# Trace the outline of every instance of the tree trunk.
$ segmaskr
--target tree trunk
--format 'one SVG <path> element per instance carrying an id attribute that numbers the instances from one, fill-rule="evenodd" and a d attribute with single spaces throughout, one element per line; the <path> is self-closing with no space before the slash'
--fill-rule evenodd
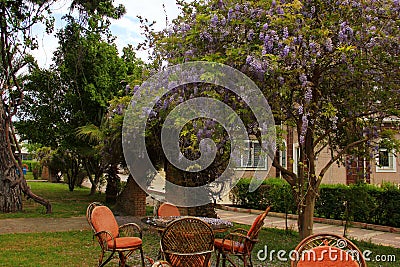
<path id="1" fill-rule="evenodd" d="M 19 178 L 13 157 L 11 148 L 9 140 L 10 138 L 10 132 L 4 111 L 3 106 L 0 100 L 0 208 L 2 212 L 14 212 L 22 210 L 22 198 L 21 189 L 18 183 Z"/>
<path id="2" fill-rule="evenodd" d="M 51 213 L 52 209 L 51 204 L 46 200 L 34 194 L 27 184 L 22 171 L 22 161 L 16 157 L 14 153 L 20 151 L 13 130 L 11 120 L 6 115 L 2 101 L 0 101 L 0 210 L 5 213 L 20 211 L 22 210 L 22 192 L 30 198 L 46 207 L 46 213 Z"/>
<path id="3" fill-rule="evenodd" d="M 313 234 L 313 214 L 315 206 L 316 197 L 317 195 L 310 190 L 306 194 L 305 198 L 304 203 L 300 203 L 298 208 L 299 212 L 298 221 L 298 227 L 300 238 L 303 239 Z"/>
<path id="4" fill-rule="evenodd" d="M 92 158 L 87 158 L 83 160 L 83 161 L 89 180 L 91 184 L 90 195 L 94 195 L 95 194 L 97 190 L 97 186 L 99 185 L 101 176 L 102 176 L 103 172 L 103 170 L 98 166 L 100 165 L 98 161 Z M 93 178 L 94 175 L 94 180 Z"/>
<path id="5" fill-rule="evenodd" d="M 117 199 L 118 191 L 120 182 L 120 178 L 118 175 L 118 167 L 115 165 L 111 165 L 107 170 L 107 177 L 106 196 L 106 202 L 110 204 L 115 204 Z"/>
<path id="6" fill-rule="evenodd" d="M 197 173 L 183 175 L 183 171 L 178 169 L 171 164 L 167 162 L 164 166 L 166 175 L 166 180 L 178 185 L 190 187 L 199 186 L 203 184 L 202 178 L 196 177 Z M 214 203 L 204 205 L 195 207 L 178 207 L 181 215 L 198 216 L 209 217 L 216 218 L 217 216 Z M 167 184 L 165 190 L 169 190 Z M 181 198 L 183 196 L 176 196 L 177 198 Z"/>
<path id="7" fill-rule="evenodd" d="M 91 196 L 95 194 L 97 190 L 97 186 L 99 182 L 100 179 L 96 174 L 94 179 L 90 176 L 89 175 L 90 179 L 89 177 L 91 183 L 90 194 Z"/>

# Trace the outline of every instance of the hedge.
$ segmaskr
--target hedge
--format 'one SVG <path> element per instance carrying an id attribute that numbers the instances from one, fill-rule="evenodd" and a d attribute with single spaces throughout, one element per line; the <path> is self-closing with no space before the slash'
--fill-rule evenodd
<path id="1" fill-rule="evenodd" d="M 400 189 L 393 185 L 385 184 L 381 187 L 367 184 L 357 184 L 349 186 L 341 185 L 320 185 L 320 194 L 316 202 L 314 216 L 332 219 L 353 221 L 390 226 L 395 227 L 400 227 Z M 272 211 L 284 213 L 290 213 L 295 214 L 297 210 L 295 202 L 289 185 L 285 180 L 277 178 L 269 178 L 255 191 L 251 193 L 248 192 L 249 185 L 251 179 L 241 179 L 237 185 L 230 191 L 230 198 L 234 205 L 246 208 L 261 209 L 265 209 L 267 205 L 272 205 Z"/>

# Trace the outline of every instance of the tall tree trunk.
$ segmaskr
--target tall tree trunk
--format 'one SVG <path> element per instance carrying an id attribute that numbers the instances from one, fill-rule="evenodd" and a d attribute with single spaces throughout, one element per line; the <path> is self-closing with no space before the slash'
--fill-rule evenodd
<path id="1" fill-rule="evenodd" d="M 307 191 L 304 201 L 305 202 L 297 204 L 299 205 L 298 227 L 300 238 L 303 239 L 313 234 L 313 214 L 315 206 L 316 197 L 317 195 L 311 190 Z"/>
<path id="2" fill-rule="evenodd" d="M 3 104 L 1 100 L 0 105 L 0 208 L 2 212 L 13 212 L 22 210 L 22 198 L 21 189 L 18 183 L 19 178 L 13 157 L 9 139 L 10 132 L 9 129 L 5 113 L 4 114 Z"/>
<path id="3" fill-rule="evenodd" d="M 92 160 L 87 158 L 83 160 L 83 163 L 85 167 L 87 174 L 88 174 L 88 178 L 91 184 L 90 195 L 94 195 L 95 194 L 97 190 L 97 186 L 99 185 L 101 176 L 102 176 L 102 170 L 99 166 L 99 163 L 94 159 Z M 92 161 L 95 161 L 95 163 L 92 163 Z M 93 178 L 94 175 L 94 180 Z"/>
<path id="4" fill-rule="evenodd" d="M 192 174 L 183 175 L 184 172 L 178 169 L 168 162 L 166 160 L 166 164 L 164 164 L 164 167 L 166 175 L 166 180 L 172 183 L 183 186 L 192 187 L 202 185 L 202 179 L 196 176 L 196 173 Z M 195 207 L 179 207 L 180 212 L 182 215 L 197 216 L 212 217 L 216 218 L 217 216 L 215 209 L 215 204 L 213 203 Z M 167 184 L 165 190 L 169 190 Z M 177 198 L 181 198 L 183 196 L 176 196 Z"/>
<path id="5" fill-rule="evenodd" d="M 4 109 L 5 108 L 2 101 L 0 101 L 0 210 L 3 212 L 14 212 L 22 210 L 22 192 L 24 194 L 46 207 L 46 212 L 51 214 L 52 210 L 50 202 L 34 194 L 26 182 L 21 168 L 22 164 L 21 160 L 15 157 L 15 152 L 19 153 L 20 150 L 13 130 L 11 121 L 7 116 Z"/>
<path id="6" fill-rule="evenodd" d="M 118 175 L 118 169 L 117 165 L 113 164 L 107 170 L 107 177 L 106 196 L 106 202 L 110 204 L 115 204 L 117 199 L 119 186 L 120 182 L 120 178 Z"/>

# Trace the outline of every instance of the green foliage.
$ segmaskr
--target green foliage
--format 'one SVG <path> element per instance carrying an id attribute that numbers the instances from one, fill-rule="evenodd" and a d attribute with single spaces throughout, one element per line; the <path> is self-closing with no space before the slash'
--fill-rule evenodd
<path id="1" fill-rule="evenodd" d="M 344 185 L 326 185 L 322 184 L 320 188 L 319 195 L 316 202 L 314 216 L 331 219 L 352 221 L 383 225 L 396 227 L 400 227 L 400 212 L 398 208 L 400 205 L 400 190 L 395 186 L 390 184 L 386 184 L 380 187 L 364 184 L 357 184 L 348 186 Z M 264 181 L 261 187 L 252 193 L 247 192 L 250 183 L 250 179 L 241 179 L 237 185 L 232 189 L 230 197 L 234 204 L 247 208 L 264 209 L 268 205 L 272 205 L 272 211 L 295 214 L 297 210 L 289 185 L 282 179 L 271 178 Z"/>
<path id="2" fill-rule="evenodd" d="M 277 178 L 270 178 L 265 180 L 261 186 L 258 189 L 251 193 L 247 192 L 249 187 L 251 179 L 241 179 L 231 191 L 230 194 L 230 198 L 235 205 L 237 205 L 248 208 L 258 209 L 262 210 L 266 208 L 266 206 L 271 205 L 272 207 L 271 211 L 286 213 L 295 213 L 297 209 L 289 184 L 285 180 Z"/>
<path id="3" fill-rule="evenodd" d="M 304 201 L 313 203 L 323 177 L 331 165 L 345 159 L 345 155 L 354 155 L 373 158 L 383 118 L 398 114 L 399 106 L 399 47 L 398 43 L 399 29 L 399 3 L 394 1 L 255 1 L 211 0 L 207 1 L 178 1 L 183 12 L 166 29 L 156 32 L 151 29 L 151 25 L 145 25 L 148 46 L 154 49 L 153 58 L 158 65 L 172 64 L 200 60 L 221 62 L 239 70 L 249 76 L 260 88 L 266 97 L 278 124 L 293 127 L 300 147 L 299 169 L 296 173 L 284 168 L 275 160 L 273 164 L 294 189 L 293 193 L 301 215 L 313 213 L 304 211 L 314 205 L 303 205 Z M 323 147 L 329 149 L 331 158 L 323 168 L 315 168 L 317 158 Z M 312 228 L 307 225 L 302 225 L 301 232 Z M 256 199 L 251 199 L 252 204 L 259 205 Z M 299 220 L 310 224 L 310 220 Z"/>
<path id="4" fill-rule="evenodd" d="M 83 167 L 90 177 L 95 176 L 93 183 L 98 183 L 105 167 L 109 164 L 108 159 L 102 155 L 104 144 L 111 139 L 106 132 L 101 132 L 106 128 L 103 123 L 108 112 L 109 100 L 126 94 L 124 82 L 136 79 L 141 69 L 132 47 L 124 48 L 124 57 L 120 57 L 109 28 L 111 22 L 109 18 L 118 19 L 125 13 L 125 9 L 122 5 L 114 6 L 113 1 L 103 0 L 99 1 L 73 1 L 70 9 L 79 11 L 79 18 L 70 13 L 62 18 L 66 21 L 65 27 L 56 34 L 59 40 L 59 46 L 54 54 L 54 64 L 48 69 L 41 69 L 35 65 L 31 66 L 29 75 L 25 77 L 26 97 L 22 108 L 21 117 L 16 126 L 22 138 L 52 149 L 52 153 L 48 155 L 48 166 L 52 166 L 56 172 L 61 171 L 70 185 L 71 191 L 82 179 Z M 112 143 L 107 149 L 116 144 Z M 119 154 L 117 158 L 121 162 Z"/>

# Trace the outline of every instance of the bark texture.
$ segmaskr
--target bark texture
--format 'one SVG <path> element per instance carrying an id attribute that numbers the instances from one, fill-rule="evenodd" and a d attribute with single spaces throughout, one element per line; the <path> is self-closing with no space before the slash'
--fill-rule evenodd
<path id="1" fill-rule="evenodd" d="M 22 168 L 22 163 L 19 157 L 20 151 L 13 129 L 12 122 L 6 114 L 4 104 L 1 100 L 0 103 L 0 209 L 3 213 L 14 212 L 22 210 L 22 192 L 29 198 L 30 198 L 46 207 L 46 212 L 51 214 L 52 210 L 50 202 L 45 199 L 34 194 L 28 185 L 23 175 Z"/>

